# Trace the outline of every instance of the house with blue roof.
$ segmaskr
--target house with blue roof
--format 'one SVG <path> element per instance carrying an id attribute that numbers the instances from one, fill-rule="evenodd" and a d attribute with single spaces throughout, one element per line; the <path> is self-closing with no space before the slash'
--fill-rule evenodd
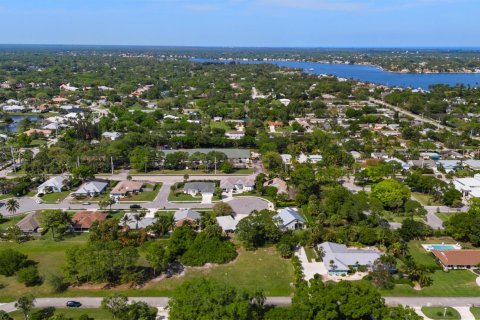
<path id="1" fill-rule="evenodd" d="M 306 221 L 295 209 L 290 208 L 279 209 L 278 214 L 273 217 L 274 220 L 277 224 L 280 229 L 285 230 L 291 230 L 304 229 L 306 225 Z"/>

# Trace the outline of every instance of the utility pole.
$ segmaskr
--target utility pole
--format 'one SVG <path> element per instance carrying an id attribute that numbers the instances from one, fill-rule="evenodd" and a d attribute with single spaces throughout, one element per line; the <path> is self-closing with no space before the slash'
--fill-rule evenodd
<path id="1" fill-rule="evenodd" d="M 111 168 L 112 176 L 114 174 L 114 170 L 113 157 L 111 156 L 110 158 Z"/>
<path id="2" fill-rule="evenodd" d="M 80 160 L 78 155 L 77 157 L 77 168 L 79 168 L 80 164 Z"/>
<path id="3" fill-rule="evenodd" d="M 13 167 L 14 173 L 16 173 L 16 163 L 14 155 L 13 147 L 11 146 L 10 150 L 11 152 Z"/>
<path id="4" fill-rule="evenodd" d="M 216 176 L 217 172 L 217 162 L 216 155 L 214 159 L 215 161 L 214 162 L 215 174 Z"/>

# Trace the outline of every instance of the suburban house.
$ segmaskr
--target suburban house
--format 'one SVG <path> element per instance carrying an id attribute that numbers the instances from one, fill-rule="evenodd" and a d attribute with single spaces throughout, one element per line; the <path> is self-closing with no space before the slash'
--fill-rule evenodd
<path id="1" fill-rule="evenodd" d="M 187 152 L 190 156 L 196 153 L 208 154 L 209 152 L 214 151 L 220 152 L 225 154 L 235 167 L 237 167 L 237 164 L 248 164 L 251 162 L 250 158 L 252 153 L 248 150 L 243 149 L 227 148 L 196 148 L 194 149 L 182 149 L 162 150 L 165 155 L 181 151 L 182 152 Z"/>
<path id="2" fill-rule="evenodd" d="M 350 268 L 356 269 L 361 266 L 369 267 L 373 265 L 374 262 L 382 256 L 381 252 L 375 249 L 365 249 L 347 248 L 347 245 L 328 242 L 324 242 L 318 245 L 318 249 L 321 254 L 323 263 L 328 272 L 329 275 L 341 275 L 346 274 L 352 269 Z"/>
<path id="3" fill-rule="evenodd" d="M 480 249 L 475 249 L 473 250 L 433 250 L 431 251 L 443 267 L 445 271 L 449 270 L 462 269 L 479 269 L 480 261 Z"/>
<path id="4" fill-rule="evenodd" d="M 190 210 L 188 209 L 179 209 L 181 210 L 177 210 L 174 214 L 174 219 L 176 227 L 180 227 L 181 226 L 187 221 L 193 225 L 197 225 L 201 218 L 201 214 L 199 212 Z"/>
<path id="5" fill-rule="evenodd" d="M 236 177 L 229 177 L 221 182 L 220 187 L 221 188 L 226 192 L 243 192 L 250 191 L 254 190 L 255 186 L 255 179 L 248 177 L 242 178 L 241 176 L 240 178 Z"/>
<path id="6" fill-rule="evenodd" d="M 102 137 L 109 139 L 113 141 L 117 140 L 118 139 L 122 136 L 122 134 L 118 132 L 104 132 L 103 134 L 102 132 Z"/>
<path id="7" fill-rule="evenodd" d="M 298 212 L 291 208 L 285 208 L 279 210 L 277 215 L 272 218 L 277 222 L 277 225 L 283 230 L 289 230 L 304 229 L 306 221 Z"/>
<path id="8" fill-rule="evenodd" d="M 141 192 L 144 184 L 143 182 L 126 180 L 120 182 L 114 187 L 110 193 L 111 197 L 117 200 L 121 198 L 123 198 L 129 195 L 129 194 Z"/>
<path id="9" fill-rule="evenodd" d="M 121 226 L 126 226 L 130 229 L 144 229 L 152 225 L 156 222 L 157 218 L 147 217 L 143 217 L 138 214 L 139 213 L 131 212 L 127 212 L 121 220 L 119 224 Z"/>
<path id="10" fill-rule="evenodd" d="M 317 154 L 311 155 L 306 155 L 302 153 L 297 157 L 297 161 L 300 163 L 307 163 L 307 162 L 311 163 L 315 163 L 319 162 L 324 158 L 320 155 L 315 155 Z"/>
<path id="11" fill-rule="evenodd" d="M 283 193 L 288 194 L 288 189 L 287 185 L 285 181 L 279 178 L 274 178 L 274 179 L 267 181 L 262 185 L 265 187 L 273 187 L 277 188 L 277 194 L 279 194 Z"/>
<path id="12" fill-rule="evenodd" d="M 229 139 L 234 140 L 238 140 L 242 139 L 245 135 L 246 134 L 242 131 L 238 131 L 232 130 L 234 131 L 227 131 L 225 134 L 225 136 Z"/>
<path id="13" fill-rule="evenodd" d="M 198 194 L 202 194 L 202 196 L 206 194 L 211 194 L 213 197 L 213 195 L 215 188 L 215 183 L 211 182 L 186 182 L 183 188 L 184 192 L 184 193 L 189 194 L 193 196 L 195 196 Z"/>
<path id="14" fill-rule="evenodd" d="M 54 176 L 47 180 L 37 187 L 37 192 L 40 193 L 44 194 L 49 193 L 56 193 L 61 192 L 65 182 L 66 178 L 62 176 Z"/>
<path id="15" fill-rule="evenodd" d="M 480 197 L 480 174 L 475 174 L 473 178 L 471 177 L 461 178 L 457 178 L 453 180 L 453 184 L 456 189 L 461 192 L 464 196 L 479 197 Z"/>
<path id="16" fill-rule="evenodd" d="M 108 183 L 99 181 L 91 181 L 81 185 L 77 191 L 73 192 L 74 197 L 91 197 L 96 196 L 104 192 L 108 185 Z"/>
<path id="17" fill-rule="evenodd" d="M 438 160 L 436 161 L 437 165 L 437 168 L 443 168 L 447 173 L 453 171 L 457 170 L 462 168 L 462 162 L 458 160 Z"/>
<path id="18" fill-rule="evenodd" d="M 228 215 L 229 216 L 222 216 L 216 217 L 216 218 L 218 224 L 222 229 L 225 234 L 227 234 L 235 232 L 237 224 L 238 224 L 239 220 L 235 220 L 232 216 Z"/>
<path id="19" fill-rule="evenodd" d="M 52 130 L 46 129 L 36 129 L 32 128 L 24 132 L 27 136 L 31 136 L 32 134 L 36 134 L 41 135 L 45 137 L 49 137 L 52 133 Z"/>
<path id="20" fill-rule="evenodd" d="M 41 232 L 40 221 L 39 217 L 40 213 L 41 212 L 32 212 L 24 217 L 23 219 L 19 221 L 16 225 L 24 234 L 29 235 Z"/>
<path id="21" fill-rule="evenodd" d="M 287 165 L 291 165 L 292 156 L 289 154 L 281 154 L 281 156 L 283 164 Z"/>
<path id="22" fill-rule="evenodd" d="M 480 170 L 480 160 L 470 160 L 472 159 L 464 161 L 465 166 L 466 165 L 470 168 L 474 170 Z"/>
<path id="23" fill-rule="evenodd" d="M 71 228 L 76 232 L 88 232 L 94 222 L 99 221 L 103 221 L 107 219 L 107 214 L 101 212 L 95 211 L 80 211 L 75 213 L 71 220 L 72 222 Z"/>

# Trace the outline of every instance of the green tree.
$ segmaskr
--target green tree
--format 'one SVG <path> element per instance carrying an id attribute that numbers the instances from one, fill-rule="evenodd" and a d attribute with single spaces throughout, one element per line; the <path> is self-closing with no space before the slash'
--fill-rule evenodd
<path id="1" fill-rule="evenodd" d="M 24 320 L 28 320 L 28 316 L 35 304 L 35 299 L 33 295 L 27 294 L 29 295 L 24 295 L 20 296 L 15 304 L 15 308 L 19 309 L 22 313 L 24 316 Z"/>
<path id="2" fill-rule="evenodd" d="M 6 208 L 8 212 L 13 216 L 20 207 L 19 203 L 15 198 L 11 198 L 7 200 L 6 204 Z"/>
<path id="3" fill-rule="evenodd" d="M 8 277 L 14 275 L 17 271 L 26 266 L 28 260 L 27 256 L 19 252 L 9 248 L 0 251 L 0 274 Z"/>
<path id="4" fill-rule="evenodd" d="M 46 231 L 50 231 L 51 233 L 52 240 L 55 240 L 55 234 L 63 234 L 68 228 L 71 222 L 67 212 L 62 210 L 56 210 L 51 209 L 47 210 L 42 210 L 40 217 L 41 224 Z"/>
<path id="5" fill-rule="evenodd" d="M 131 164 L 134 169 L 138 171 L 143 171 L 146 173 L 153 163 L 156 155 L 154 148 L 139 146 L 131 151 L 129 159 Z"/>
<path id="6" fill-rule="evenodd" d="M 225 216 L 232 215 L 234 212 L 232 208 L 228 203 L 222 202 L 218 202 L 214 204 L 213 208 L 213 212 L 217 217 L 221 216 Z"/>
<path id="7" fill-rule="evenodd" d="M 74 178 L 79 179 L 81 179 L 83 182 L 89 179 L 93 179 L 95 176 L 95 169 L 92 167 L 88 165 L 84 164 L 79 164 L 81 165 L 76 168 L 75 168 L 71 171 Z"/>
<path id="8" fill-rule="evenodd" d="M 109 296 L 102 299 L 101 306 L 103 309 L 107 310 L 112 313 L 112 318 L 115 319 L 120 318 L 121 315 L 125 313 L 128 307 L 127 305 L 128 303 L 128 298 L 124 295 L 119 294 L 116 294 Z"/>
<path id="9" fill-rule="evenodd" d="M 224 161 L 226 162 L 223 162 L 220 168 L 223 172 L 224 173 L 229 174 L 234 172 L 235 171 L 234 166 L 228 161 Z"/>
<path id="10" fill-rule="evenodd" d="M 262 157 L 262 161 L 265 169 L 269 171 L 277 171 L 281 169 L 283 164 L 282 158 L 281 157 L 279 153 L 274 151 L 267 151 Z"/>
<path id="11" fill-rule="evenodd" d="M 0 310 L 0 320 L 13 320 L 13 318 L 6 312 L 2 310 Z"/>
<path id="12" fill-rule="evenodd" d="M 263 210 L 259 212 L 254 211 L 247 217 L 243 219 L 237 224 L 236 233 L 237 237 L 247 249 L 252 250 L 264 246 L 265 244 L 277 242 L 280 238 L 280 231 L 272 218 L 273 213 L 267 210 Z"/>
<path id="13" fill-rule="evenodd" d="M 112 212 L 112 208 L 111 208 L 114 203 L 115 205 L 115 202 L 113 198 L 109 197 L 107 198 L 100 199 L 99 203 L 98 201 L 99 208 L 103 210 L 104 209 L 108 207 L 109 207 L 110 214 Z"/>
<path id="14" fill-rule="evenodd" d="M 160 236 L 164 235 L 174 228 L 175 224 L 175 222 L 174 215 L 170 213 L 164 213 L 158 212 L 155 214 L 156 218 L 156 219 L 155 223 L 151 226 L 151 229 Z"/>
<path id="15" fill-rule="evenodd" d="M 372 191 L 372 196 L 376 198 L 381 201 L 386 208 L 397 209 L 403 206 L 406 200 L 410 198 L 411 193 L 408 187 L 401 183 L 396 180 L 391 179 L 387 179 L 373 186 Z"/>
<path id="16" fill-rule="evenodd" d="M 18 282 L 25 284 L 28 288 L 28 286 L 32 286 L 40 284 L 42 280 L 38 272 L 38 268 L 37 267 L 32 265 L 33 266 L 28 266 L 19 270 L 18 271 L 16 277 Z"/>
<path id="17" fill-rule="evenodd" d="M 253 307 L 250 302 L 251 298 L 248 294 L 238 291 L 234 288 L 214 281 L 203 278 L 198 278 L 185 282 L 174 290 L 169 301 L 168 306 L 170 311 L 169 318 L 173 320 L 208 319 L 226 319 L 247 320 L 254 319 L 254 312 Z"/>
<path id="18" fill-rule="evenodd" d="M 155 241 L 150 243 L 146 246 L 145 255 L 146 260 L 153 269 L 154 277 L 157 274 L 155 273 L 165 271 L 168 266 L 168 256 L 165 249 L 164 245 L 157 241 Z"/>

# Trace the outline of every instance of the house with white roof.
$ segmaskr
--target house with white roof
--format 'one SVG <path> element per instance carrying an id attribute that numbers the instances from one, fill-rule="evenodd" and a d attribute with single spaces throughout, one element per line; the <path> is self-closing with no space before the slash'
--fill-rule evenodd
<path id="1" fill-rule="evenodd" d="M 318 250 L 321 254 L 323 263 L 329 274 L 335 276 L 347 274 L 352 268 L 357 270 L 359 266 L 364 266 L 368 268 L 372 266 L 376 260 L 380 258 L 383 254 L 376 249 L 365 249 L 347 248 L 347 245 L 329 242 L 325 242 L 318 245 Z"/>
<path id="2" fill-rule="evenodd" d="M 242 131 L 232 130 L 233 131 L 229 131 L 225 132 L 225 136 L 229 139 L 234 140 L 238 140 L 242 139 L 245 135 L 246 134 Z"/>
<path id="3" fill-rule="evenodd" d="M 472 169 L 475 170 L 480 170 L 480 160 L 468 160 L 464 161 L 465 164 L 466 165 Z"/>
<path id="4" fill-rule="evenodd" d="M 324 158 L 320 155 L 315 154 L 311 155 L 306 155 L 302 153 L 297 157 L 297 161 L 300 163 L 308 163 L 306 162 L 315 163 L 319 162 Z"/>
<path id="5" fill-rule="evenodd" d="M 236 192 L 238 193 L 252 191 L 255 187 L 255 179 L 250 177 L 230 177 L 221 181 L 220 188 L 221 188 L 226 192 Z"/>
<path id="6" fill-rule="evenodd" d="M 278 210 L 278 214 L 273 217 L 274 221 L 276 221 L 277 225 L 283 230 L 289 230 L 304 229 L 306 225 L 306 221 L 298 212 L 291 208 L 287 208 Z"/>
<path id="7" fill-rule="evenodd" d="M 289 154 L 283 154 L 279 155 L 281 156 L 283 164 L 288 165 L 292 164 L 291 163 L 292 156 Z"/>
<path id="8" fill-rule="evenodd" d="M 447 173 L 461 168 L 462 166 L 462 162 L 459 160 L 436 160 L 437 168 L 443 168 Z"/>
<path id="9" fill-rule="evenodd" d="M 109 139 L 113 141 L 117 140 L 118 139 L 122 136 L 122 134 L 118 132 L 104 132 L 103 134 L 102 132 L 102 137 Z"/>
<path id="10" fill-rule="evenodd" d="M 4 112 L 22 112 L 26 110 L 26 107 L 21 105 L 5 105 L 7 106 L 3 106 L 2 108 Z"/>
<path id="11" fill-rule="evenodd" d="M 78 88 L 70 85 L 70 83 L 66 83 L 68 84 L 63 84 L 59 86 L 60 90 L 68 91 L 72 91 L 73 92 L 78 90 Z"/>
<path id="12" fill-rule="evenodd" d="M 453 184 L 456 189 L 461 192 L 464 196 L 479 197 L 480 197 L 480 174 L 476 174 L 473 178 L 471 177 L 461 178 L 457 178 L 453 180 Z"/>
<path id="13" fill-rule="evenodd" d="M 65 177 L 61 176 L 54 176 L 47 180 L 37 187 L 37 192 L 40 193 L 44 194 L 49 193 L 55 193 L 62 192 L 62 188 L 64 187 L 64 183 L 66 179 Z"/>

